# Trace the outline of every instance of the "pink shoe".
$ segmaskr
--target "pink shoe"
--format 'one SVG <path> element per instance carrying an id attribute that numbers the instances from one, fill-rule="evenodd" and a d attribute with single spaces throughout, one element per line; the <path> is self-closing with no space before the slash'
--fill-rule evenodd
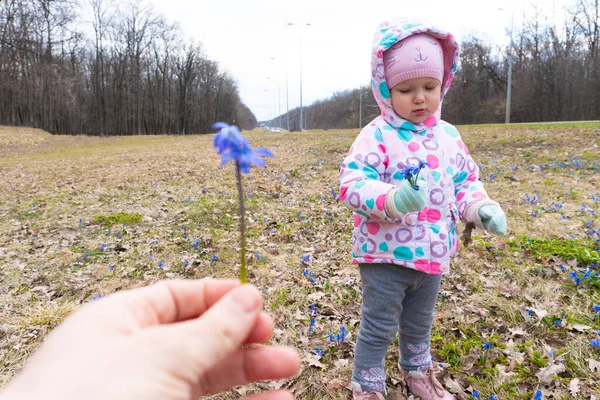
<path id="1" fill-rule="evenodd" d="M 374 391 L 367 392 L 363 391 L 357 383 L 352 382 L 351 387 L 353 396 L 353 400 L 386 400 L 382 393 Z"/>
<path id="2" fill-rule="evenodd" d="M 423 400 L 456 400 L 455 396 L 446 391 L 436 377 L 439 370 L 433 367 L 425 372 L 417 371 L 408 371 L 402 370 L 402 374 L 409 391 L 413 394 L 420 397 Z"/>

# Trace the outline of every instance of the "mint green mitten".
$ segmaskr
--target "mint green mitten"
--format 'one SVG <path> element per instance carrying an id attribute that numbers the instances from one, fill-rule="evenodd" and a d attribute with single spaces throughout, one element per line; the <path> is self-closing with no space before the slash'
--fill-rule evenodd
<path id="1" fill-rule="evenodd" d="M 481 222 L 487 231 L 491 233 L 501 235 L 505 235 L 507 228 L 507 222 L 505 214 L 502 209 L 498 206 L 494 205 L 484 205 L 479 208 L 478 212 Z"/>
<path id="2" fill-rule="evenodd" d="M 419 190 L 415 190 L 406 179 L 398 186 L 387 193 L 386 198 L 385 209 L 387 214 L 390 218 L 397 219 L 401 218 L 405 214 L 411 212 L 416 212 L 421 210 L 426 206 L 428 195 L 428 190 L 424 178 L 419 178 Z"/>

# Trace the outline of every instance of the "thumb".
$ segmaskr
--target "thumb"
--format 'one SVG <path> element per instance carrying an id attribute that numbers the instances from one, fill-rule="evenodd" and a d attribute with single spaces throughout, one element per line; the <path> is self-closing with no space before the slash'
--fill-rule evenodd
<path id="1" fill-rule="evenodd" d="M 489 220 L 494 214 L 494 207 L 487 205 L 481 207 L 478 212 L 479 216 L 482 220 Z"/>
<path id="2" fill-rule="evenodd" d="M 262 295 L 254 286 L 245 284 L 230 291 L 198 318 L 179 323 L 157 327 L 164 331 L 159 335 L 163 337 L 177 338 L 177 346 L 176 355 L 183 356 L 185 360 L 181 360 L 181 368 L 191 368 L 189 372 L 196 376 L 201 376 L 239 349 L 249 336 L 256 323 L 263 305 Z"/>

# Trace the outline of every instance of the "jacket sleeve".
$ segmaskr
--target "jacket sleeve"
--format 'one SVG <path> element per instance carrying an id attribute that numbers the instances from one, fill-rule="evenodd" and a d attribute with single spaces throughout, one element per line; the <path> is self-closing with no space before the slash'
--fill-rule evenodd
<path id="1" fill-rule="evenodd" d="M 451 125 L 445 128 L 448 132 L 449 128 L 456 132 L 456 149 L 455 164 L 456 168 L 453 175 L 453 180 L 455 191 L 456 203 L 461 221 L 466 222 L 467 209 L 475 206 L 492 203 L 483 185 L 483 182 L 479 180 L 479 167 L 472 158 L 468 149 L 462 140 L 456 129 Z"/>
<path id="2" fill-rule="evenodd" d="M 369 125 L 362 130 L 354 142 L 342 164 L 339 178 L 340 188 L 340 199 L 349 209 L 361 215 L 375 220 L 393 222 L 385 213 L 385 199 L 388 192 L 393 189 L 394 185 L 381 181 L 389 162 L 389 161 L 379 128 L 373 125 Z"/>

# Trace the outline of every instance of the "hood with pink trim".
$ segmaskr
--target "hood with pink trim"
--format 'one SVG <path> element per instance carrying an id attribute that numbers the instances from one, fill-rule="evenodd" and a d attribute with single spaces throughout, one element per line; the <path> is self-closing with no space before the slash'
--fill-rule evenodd
<path id="1" fill-rule="evenodd" d="M 439 39 L 442 45 L 444 56 L 444 73 L 442 85 L 440 106 L 434 115 L 440 120 L 442 102 L 452 82 L 459 63 L 459 46 L 452 34 L 434 25 L 405 19 L 395 19 L 380 23 L 377 29 L 372 46 L 371 69 L 372 76 L 371 85 L 374 96 L 381 110 L 383 118 L 390 124 L 395 127 L 401 126 L 406 121 L 396 114 L 392 108 L 389 89 L 385 78 L 383 56 L 384 51 L 405 38 L 418 33 L 427 33 Z M 415 126 L 419 130 L 423 127 Z"/>

